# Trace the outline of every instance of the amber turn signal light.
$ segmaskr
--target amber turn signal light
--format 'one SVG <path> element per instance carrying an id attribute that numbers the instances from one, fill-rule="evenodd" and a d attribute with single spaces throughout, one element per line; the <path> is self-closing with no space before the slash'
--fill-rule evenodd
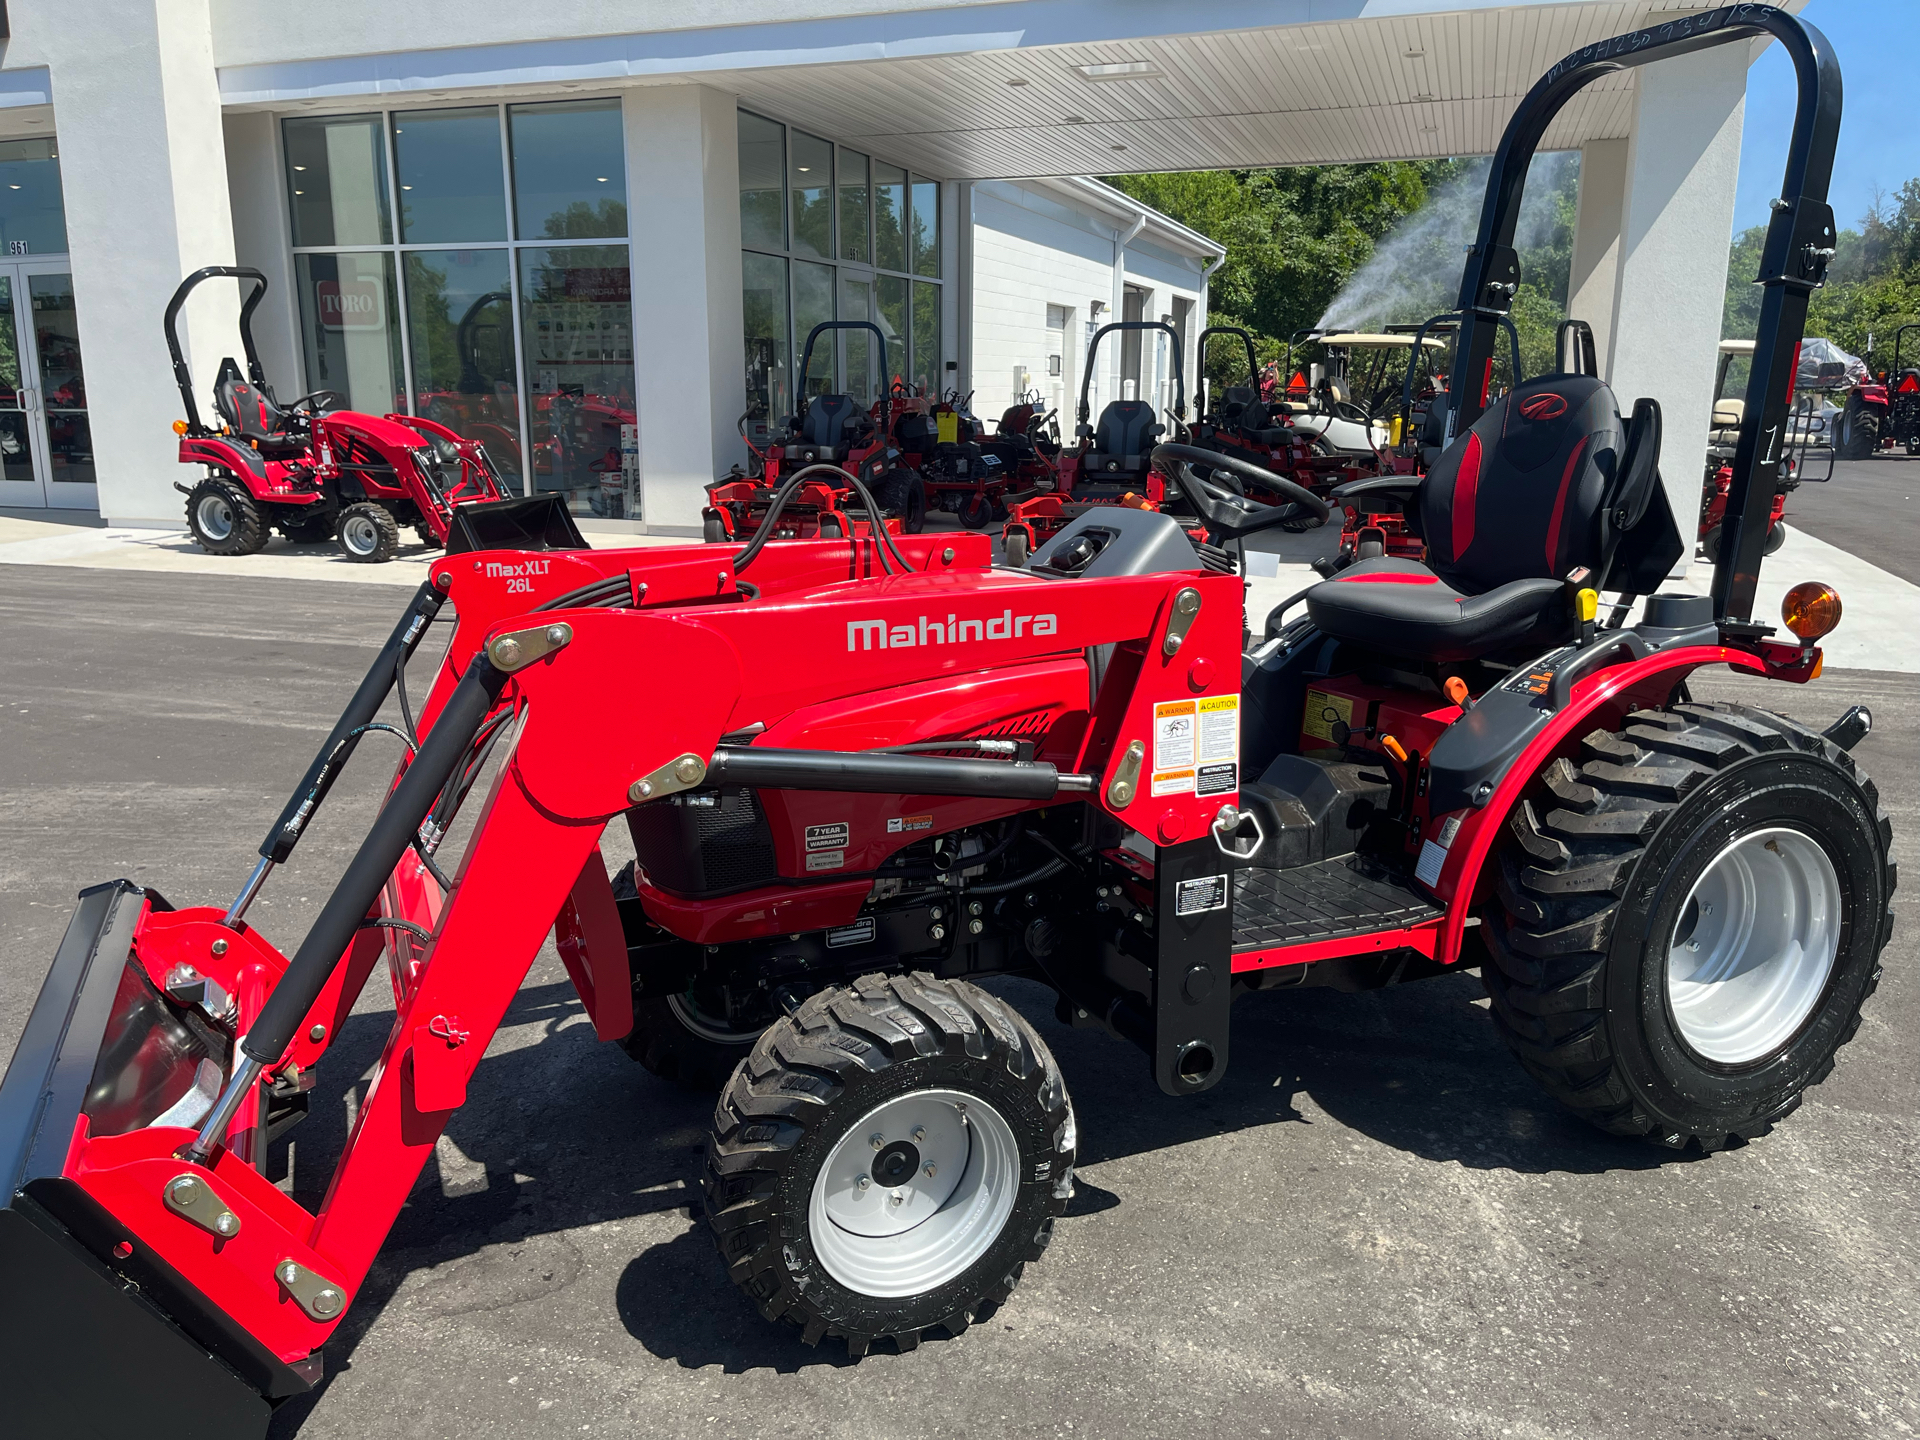
<path id="1" fill-rule="evenodd" d="M 1808 581 L 1794 586 L 1783 598 L 1781 613 L 1787 628 L 1804 643 L 1811 643 L 1830 633 L 1838 624 L 1842 616 L 1842 606 L 1838 594 L 1832 587 L 1821 582 Z"/>
<path id="2" fill-rule="evenodd" d="M 172 425 L 173 432 L 177 435 L 183 436 L 187 433 L 188 427 L 187 423 L 183 420 L 176 420 Z"/>

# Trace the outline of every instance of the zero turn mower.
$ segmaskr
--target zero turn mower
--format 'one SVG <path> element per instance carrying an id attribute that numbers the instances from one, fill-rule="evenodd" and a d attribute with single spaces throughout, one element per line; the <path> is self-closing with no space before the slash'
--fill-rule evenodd
<path id="1" fill-rule="evenodd" d="M 1678 19 L 1571 55 L 1521 100 L 1494 161 L 1463 288 L 1447 445 L 1418 488 L 1429 560 L 1366 560 L 1311 588 L 1245 648 L 1240 579 L 1209 570 L 1175 518 L 1112 504 L 1087 508 L 1016 572 L 976 533 L 774 541 L 772 512 L 748 546 L 459 555 L 433 565 L 228 904 L 181 907 L 126 879 L 84 890 L 0 1090 L 0 1381 L 11 1434 L 260 1437 L 274 1403 L 317 1382 L 325 1353 L 549 932 L 597 1037 L 720 1093 L 706 1145 L 700 1209 L 732 1282 L 764 1317 L 858 1354 L 968 1325 L 1008 1299 L 1072 1197 L 1079 1138 L 1067 1077 L 1029 1020 L 979 982 L 1018 973 L 1052 987 L 1060 1020 L 1138 1046 L 1166 1096 L 1204 1095 L 1228 1073 L 1232 999 L 1247 990 L 1376 987 L 1478 967 L 1499 1033 L 1549 1094 L 1608 1133 L 1709 1152 L 1761 1136 L 1793 1112 L 1855 1032 L 1891 929 L 1891 826 L 1849 751 L 1870 725 L 1857 705 L 1819 732 L 1762 709 L 1691 701 L 1687 678 L 1704 665 L 1792 684 L 1816 677 L 1840 601 L 1817 581 L 1789 592 L 1783 638 L 1752 616 L 1774 460 L 1761 443 L 1785 419 L 1794 348 L 1834 239 L 1825 193 L 1839 119 L 1840 72 L 1822 35 L 1785 11 L 1743 5 Z M 1780 41 L 1802 78 L 1783 202 L 1772 217 L 1755 362 L 1711 594 L 1653 593 L 1639 624 L 1597 624 L 1598 597 L 1655 591 L 1685 546 L 1657 479 L 1660 409 L 1580 373 L 1540 377 L 1487 404 L 1479 382 L 1518 277 L 1513 227 L 1528 160 L 1553 115 L 1589 81 L 1664 57 L 1765 36 Z M 385 807 L 291 957 L 246 921 L 250 902 L 292 849 L 433 619 L 451 605 L 458 618 Z M 385 963 L 397 1010 L 318 1211 L 301 1206 L 262 1173 L 374 967 Z M 1221 544 L 1275 511 L 1194 479 L 1186 454 L 1154 453 Z M 626 824 L 638 859 L 616 890 L 598 846 L 608 824 Z M 461 858 L 436 853 L 464 803 L 478 808 Z M 583 752 L 583 728 L 624 740 Z"/>
<path id="2" fill-rule="evenodd" d="M 773 539 L 849 536 L 869 530 L 873 516 L 847 506 L 854 493 L 834 483 L 834 475 L 853 470 L 873 482 L 882 523 L 895 532 L 918 533 L 924 526 L 928 503 L 927 490 L 917 471 L 902 463 L 891 438 L 902 396 L 896 387 L 888 387 L 872 409 L 863 409 L 854 395 L 825 393 L 808 398 L 804 412 L 782 419 L 778 433 L 756 439 L 743 415 L 740 430 L 751 452 L 748 471 L 739 470 L 707 486 L 708 503 L 703 513 L 704 537 L 708 542 L 735 542 L 755 534 L 779 496 L 785 496 L 776 518 Z M 866 321 L 828 321 L 813 326 L 804 345 L 800 375 L 807 376 L 818 338 L 836 331 L 870 332 L 879 344 L 880 375 L 888 376 L 886 338 L 877 325 Z M 804 468 L 812 477 L 809 484 L 794 492 L 784 481 Z"/>
<path id="3" fill-rule="evenodd" d="M 395 413 L 377 416 L 332 407 L 342 398 L 332 391 L 314 392 L 282 406 L 265 379 L 251 333 L 251 319 L 269 283 L 256 268 L 219 266 L 200 269 L 185 279 L 164 309 L 164 329 L 186 417 L 174 423 L 181 463 L 206 467 L 206 478 L 192 486 L 174 485 L 185 496 L 189 532 L 208 554 L 235 556 L 259 552 L 275 527 L 294 543 L 316 543 L 332 536 L 350 561 L 382 563 L 397 553 L 401 527 L 412 526 L 424 544 L 458 550 L 534 540 L 545 545 L 578 544 L 578 531 L 559 496 L 513 497 L 483 446 L 428 418 Z M 215 276 L 254 282 L 238 313 L 246 371 L 230 356 L 222 360 L 215 380 L 216 427 L 203 424 L 177 333 L 177 315 L 194 287 Z"/>

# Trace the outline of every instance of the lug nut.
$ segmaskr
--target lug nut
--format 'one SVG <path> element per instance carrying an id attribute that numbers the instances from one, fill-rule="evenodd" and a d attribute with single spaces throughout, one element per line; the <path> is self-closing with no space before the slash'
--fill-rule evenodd
<path id="1" fill-rule="evenodd" d="M 929 1179 L 934 1178 L 936 1171 L 936 1167 L 934 1163 L 930 1162 L 925 1166 L 924 1173 Z"/>
<path id="2" fill-rule="evenodd" d="M 891 1204 L 897 1206 L 901 1204 L 903 1200 L 903 1196 L 900 1190 L 895 1190 L 891 1192 L 890 1199 Z"/>
<path id="3" fill-rule="evenodd" d="M 926 1129 L 922 1126 L 916 1126 L 911 1132 L 910 1138 L 917 1144 L 924 1143 L 926 1136 Z"/>
<path id="4" fill-rule="evenodd" d="M 857 1178 L 856 1184 L 859 1190 L 864 1191 L 870 1188 L 872 1183 L 871 1178 L 866 1175 L 862 1175 Z"/>
<path id="5" fill-rule="evenodd" d="M 886 1143 L 884 1135 L 876 1132 L 868 1138 L 871 1148 L 877 1151 L 882 1149 Z"/>

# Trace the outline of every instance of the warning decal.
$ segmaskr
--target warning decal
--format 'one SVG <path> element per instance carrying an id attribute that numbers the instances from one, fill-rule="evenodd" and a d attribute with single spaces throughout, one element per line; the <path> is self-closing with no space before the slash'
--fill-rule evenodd
<path id="1" fill-rule="evenodd" d="M 1239 695 L 1234 694 L 1205 698 L 1198 702 L 1198 737 L 1197 762 L 1203 766 L 1219 763 L 1237 763 L 1239 747 Z"/>
<path id="2" fill-rule="evenodd" d="M 1330 745 L 1341 743 L 1335 739 L 1333 726 L 1337 724 L 1351 727 L 1353 704 L 1351 697 L 1311 689 L 1307 692 L 1302 722 L 1302 735 L 1323 741 Z"/>
<path id="3" fill-rule="evenodd" d="M 1195 769 L 1197 746 L 1197 708 L 1195 700 L 1159 702 L 1154 706 L 1154 746 L 1150 793 L 1154 797 L 1183 793 L 1192 793 L 1195 787 Z"/>

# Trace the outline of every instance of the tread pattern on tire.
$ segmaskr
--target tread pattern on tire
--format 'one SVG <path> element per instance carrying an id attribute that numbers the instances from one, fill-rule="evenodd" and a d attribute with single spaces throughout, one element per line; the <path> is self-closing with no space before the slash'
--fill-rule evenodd
<path id="1" fill-rule="evenodd" d="M 1891 825 L 1874 786 L 1845 751 L 1817 733 L 1774 713 L 1728 703 L 1681 703 L 1667 710 L 1634 712 L 1622 732 L 1597 730 L 1583 738 L 1579 763 L 1560 757 L 1541 773 L 1540 785 L 1514 809 L 1496 877 L 1498 907 L 1483 923 L 1493 963 L 1482 968 L 1496 1027 L 1524 1069 L 1561 1104 L 1611 1134 L 1646 1137 L 1672 1149 L 1694 1144 L 1707 1151 L 1762 1135 L 1799 1105 L 1804 1090 L 1750 1127 L 1722 1134 L 1675 1133 L 1646 1113 L 1610 1053 L 1606 1023 L 1606 960 L 1616 914 L 1635 864 L 1664 819 L 1699 785 L 1738 761 L 1788 749 L 1825 758 L 1855 781 L 1875 819 L 1883 854 L 1890 853 Z M 1892 932 L 1891 908 L 1881 918 L 1876 953 Z M 1857 1007 L 1840 1036 L 1843 1046 L 1859 1028 Z M 1881 973 L 1877 961 L 1860 1000 L 1872 994 Z M 1898 875 L 1890 858 L 1885 865 L 1889 898 Z M 1831 1055 L 1808 1085 L 1824 1080 L 1834 1064 Z"/>
<path id="2" fill-rule="evenodd" d="M 768 1320 L 783 1319 L 799 1327 L 805 1344 L 840 1335 L 855 1359 L 883 1335 L 854 1332 L 821 1316 L 789 1275 L 773 1211 L 774 1183 L 819 1111 L 840 1093 L 847 1077 L 857 1071 L 875 1073 L 915 1057 L 945 1053 L 1005 1064 L 1010 1074 L 1036 1083 L 1063 1158 L 1043 1220 L 1006 1271 L 934 1324 L 888 1333 L 900 1351 L 913 1349 L 926 1329 L 941 1328 L 956 1336 L 1010 1297 L 1027 1264 L 1040 1259 L 1050 1242 L 1054 1218 L 1064 1212 L 1071 1193 L 1074 1140 L 1060 1131 L 1072 1118 L 1064 1083 L 1047 1045 L 1010 1006 L 965 981 L 940 981 L 924 971 L 902 976 L 869 975 L 811 996 L 791 1017 L 766 1031 L 719 1098 L 707 1154 L 704 1182 L 706 1216 L 729 1274 Z"/>
<path id="3" fill-rule="evenodd" d="M 378 539 L 374 550 L 364 555 L 356 553 L 341 539 L 338 547 L 349 561 L 356 563 L 383 563 L 392 559 L 399 547 L 399 526 L 391 511 L 381 504 L 363 501 L 345 506 L 336 520 L 336 538 L 351 518 L 363 515 L 370 519 L 378 531 Z"/>
<path id="4" fill-rule="evenodd" d="M 236 480 L 216 474 L 194 486 L 186 501 L 189 528 L 197 543 L 210 554 L 225 556 L 241 556 L 255 554 L 264 548 L 270 537 L 270 528 L 264 514 L 247 489 Z M 226 541 L 210 543 L 202 536 L 194 521 L 200 501 L 210 492 L 218 492 L 226 498 L 233 516 L 233 529 Z"/>

